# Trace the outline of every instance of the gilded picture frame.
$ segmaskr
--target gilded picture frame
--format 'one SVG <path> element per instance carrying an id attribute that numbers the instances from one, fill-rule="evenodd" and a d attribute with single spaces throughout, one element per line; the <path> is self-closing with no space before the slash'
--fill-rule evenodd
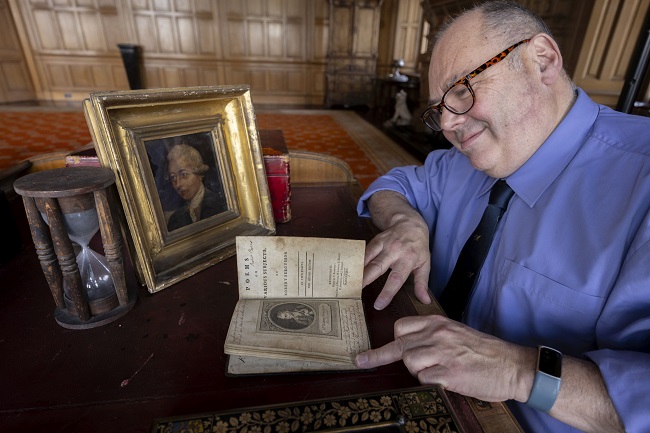
<path id="1" fill-rule="evenodd" d="M 93 93 L 84 102 L 84 111 L 100 164 L 114 169 L 125 225 L 126 239 L 139 281 L 153 294 L 235 254 L 235 237 L 242 235 L 271 235 L 275 233 L 275 224 L 249 86 L 242 85 L 138 90 Z"/>

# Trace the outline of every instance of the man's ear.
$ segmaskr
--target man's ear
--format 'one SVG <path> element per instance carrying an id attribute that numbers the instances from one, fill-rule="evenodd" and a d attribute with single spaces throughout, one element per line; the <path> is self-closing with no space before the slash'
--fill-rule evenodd
<path id="1" fill-rule="evenodd" d="M 557 44 L 550 35 L 544 33 L 540 33 L 531 38 L 529 43 L 529 47 L 532 51 L 533 56 L 533 60 L 537 66 L 543 83 L 549 85 L 554 83 L 562 73 L 563 69 L 563 59 L 559 48 Z"/>

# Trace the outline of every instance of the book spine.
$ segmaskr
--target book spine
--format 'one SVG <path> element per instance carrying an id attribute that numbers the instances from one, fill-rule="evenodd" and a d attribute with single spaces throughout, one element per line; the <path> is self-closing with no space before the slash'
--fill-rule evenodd
<path id="1" fill-rule="evenodd" d="M 289 222 L 291 218 L 290 194 L 289 159 L 288 155 L 283 155 L 279 156 L 273 155 L 265 155 L 264 157 L 268 183 L 272 204 L 275 221 L 279 223 Z"/>
<path id="2" fill-rule="evenodd" d="M 65 163 L 66 167 L 87 166 L 91 166 L 100 167 L 101 165 L 97 156 L 88 156 L 70 155 L 65 157 Z"/>

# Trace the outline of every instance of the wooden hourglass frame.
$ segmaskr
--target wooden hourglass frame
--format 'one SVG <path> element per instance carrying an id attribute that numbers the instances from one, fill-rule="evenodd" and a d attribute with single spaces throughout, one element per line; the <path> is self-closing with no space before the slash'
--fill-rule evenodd
<path id="1" fill-rule="evenodd" d="M 14 184 L 15 191 L 22 196 L 25 209 L 36 251 L 56 305 L 55 319 L 61 326 L 71 329 L 83 329 L 96 327 L 113 321 L 127 313 L 135 305 L 136 295 L 127 289 L 122 256 L 122 239 L 111 188 L 115 181 L 115 176 L 111 169 L 102 167 L 67 167 L 33 173 L 18 179 Z M 97 302 L 89 300 L 77 261 L 77 255 L 66 226 L 66 215 L 91 210 L 95 207 L 107 265 L 114 284 L 114 294 Z"/>

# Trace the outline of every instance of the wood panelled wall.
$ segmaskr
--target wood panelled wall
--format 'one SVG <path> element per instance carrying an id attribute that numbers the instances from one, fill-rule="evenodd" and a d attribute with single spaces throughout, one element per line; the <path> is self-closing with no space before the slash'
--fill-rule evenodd
<path id="1" fill-rule="evenodd" d="M 629 65 L 631 60 L 645 20 L 650 10 L 650 0 L 596 0 L 589 24 L 586 30 L 585 39 L 573 78 L 576 84 L 584 89 L 597 102 L 614 107 L 616 106 L 625 81 Z M 643 94 L 637 96 L 637 100 L 650 101 L 650 91 L 647 87 Z"/>
<path id="2" fill-rule="evenodd" d="M 373 77 L 390 73 L 390 65 L 395 58 L 405 58 L 405 72 L 415 72 L 417 64 L 423 23 L 419 0 L 0 0 L 9 4 L 27 58 L 22 67 L 28 68 L 34 85 L 36 99 L 80 101 L 93 91 L 125 89 L 129 86 L 117 45 L 125 42 L 141 47 L 143 62 L 143 85 L 148 88 L 250 83 L 254 102 L 276 104 L 325 105 L 352 105 L 372 102 L 373 95 Z M 380 24 L 380 16 L 388 18 Z"/>
<path id="3" fill-rule="evenodd" d="M 89 92 L 129 88 L 117 43 L 135 44 L 142 48 L 144 84 L 147 88 L 250 83 L 257 101 L 275 103 L 322 104 L 324 92 L 324 74 L 329 44 L 329 4 L 327 0 L 20 0 L 9 0 L 19 31 L 28 40 L 30 61 L 38 100 L 82 100 Z"/>
<path id="4" fill-rule="evenodd" d="M 330 18 L 331 22 L 326 75 L 326 86 L 325 105 L 329 107 L 336 105 L 346 105 L 367 104 L 372 101 L 373 89 L 373 79 L 376 67 L 379 29 L 379 19 L 382 0 L 330 0 Z"/>
<path id="5" fill-rule="evenodd" d="M 17 31 L 14 24 L 7 0 L 0 0 L 0 102 L 11 101 L 18 101 L 31 100 L 35 99 L 35 94 L 27 65 L 23 53 Z"/>
<path id="6" fill-rule="evenodd" d="M 372 78 L 390 73 L 393 59 L 405 59 L 403 72 L 421 74 L 421 99 L 427 100 L 427 32 L 433 33 L 445 18 L 472 4 L 475 0 L 0 0 L 0 102 L 34 99 L 45 101 L 80 101 L 95 91 L 128 89 L 129 85 L 117 45 L 123 42 L 142 47 L 144 86 L 148 88 L 250 83 L 254 102 L 283 105 L 351 105 L 372 101 Z M 616 102 L 650 0 L 519 0 L 538 13 L 548 22 L 564 52 L 567 67 L 577 83 L 598 101 L 611 105 Z"/>
<path id="7" fill-rule="evenodd" d="M 422 41 L 426 36 L 428 28 L 424 19 L 420 0 L 384 0 L 381 9 L 378 58 L 377 63 L 377 76 L 386 76 L 392 72 L 392 64 L 395 59 L 403 59 L 405 64 L 400 72 L 408 74 L 418 74 L 419 58 L 422 52 L 426 52 L 427 46 Z"/>

